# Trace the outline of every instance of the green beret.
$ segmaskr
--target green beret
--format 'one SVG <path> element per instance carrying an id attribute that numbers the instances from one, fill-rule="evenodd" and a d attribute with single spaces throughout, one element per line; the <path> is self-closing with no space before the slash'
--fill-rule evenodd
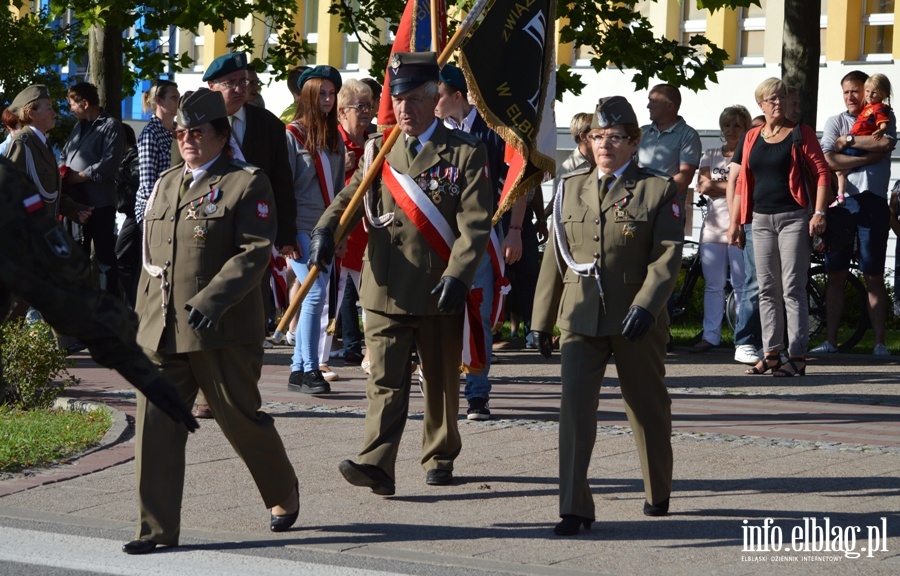
<path id="1" fill-rule="evenodd" d="M 445 64 L 440 72 L 439 78 L 442 83 L 456 90 L 466 93 L 467 91 L 467 84 L 462 70 L 456 66 L 451 64 Z"/>
<path id="2" fill-rule="evenodd" d="M 202 81 L 212 81 L 218 78 L 236 71 L 245 70 L 249 67 L 246 53 L 242 52 L 236 52 L 221 56 L 212 61 L 202 78 Z"/>
<path id="3" fill-rule="evenodd" d="M 342 86 L 342 81 L 340 73 L 333 67 L 326 65 L 319 65 L 304 71 L 301 75 L 298 80 L 297 86 L 301 91 L 306 81 L 312 78 L 320 78 L 329 80 L 333 83 L 336 92 L 339 92 Z"/>
<path id="4" fill-rule="evenodd" d="M 8 109 L 11 113 L 17 116 L 26 105 L 38 99 L 43 98 L 49 99 L 49 91 L 46 85 L 32 85 L 22 90 L 13 100 Z"/>
<path id="5" fill-rule="evenodd" d="M 440 69 L 437 62 L 437 55 L 433 52 L 418 52 L 414 53 L 404 52 L 399 52 L 391 55 L 388 68 L 388 78 L 391 96 L 395 96 L 414 89 L 428 82 L 435 82 L 439 80 Z"/>
<path id="6" fill-rule="evenodd" d="M 207 88 L 200 88 L 195 91 L 187 93 L 180 98 L 176 120 L 179 128 L 193 128 L 214 120 L 227 117 L 224 98 L 220 92 L 212 91 Z"/>
<path id="7" fill-rule="evenodd" d="M 601 128 L 605 128 L 612 125 L 631 124 L 637 124 L 637 119 L 633 109 L 629 102 L 624 97 L 618 96 L 613 96 L 600 99 L 591 123 L 591 129 Z"/>

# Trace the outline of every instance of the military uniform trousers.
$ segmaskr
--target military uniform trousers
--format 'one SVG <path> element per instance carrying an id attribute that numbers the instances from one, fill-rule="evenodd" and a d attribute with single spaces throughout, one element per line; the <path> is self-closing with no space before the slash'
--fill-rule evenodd
<path id="1" fill-rule="evenodd" d="M 436 469 L 451 470 L 462 445 L 457 423 L 459 408 L 459 370 L 462 354 L 463 315 L 431 315 L 419 316 L 383 313 L 366 309 L 366 344 L 373 362 L 366 388 L 368 407 L 365 421 L 364 446 L 358 459 L 362 463 L 378 466 L 394 480 L 398 449 L 407 418 L 410 389 L 410 354 L 415 341 L 424 376 L 425 412 L 421 464 L 427 470 Z"/>
<path id="2" fill-rule="evenodd" d="M 263 357 L 262 342 L 177 354 L 163 354 L 144 349 L 150 358 L 174 384 L 182 400 L 188 405 L 192 404 L 198 390 L 202 390 L 222 431 L 249 470 L 268 509 L 285 501 L 293 491 L 297 479 L 272 417 L 260 411 L 261 399 L 257 385 L 261 372 Z M 184 426 L 176 423 L 139 394 L 137 418 L 136 474 L 140 516 L 136 537 L 166 545 L 177 545 L 180 532 L 180 516 L 185 474 L 185 446 L 188 433 Z"/>
<path id="3" fill-rule="evenodd" d="M 562 389 L 559 442 L 560 515 L 576 515 L 595 520 L 595 509 L 588 479 L 588 469 L 596 438 L 599 395 L 602 380 L 610 357 L 614 358 L 627 415 L 638 450 L 643 478 L 646 500 L 652 504 L 660 503 L 670 496 L 673 467 L 673 458 L 671 444 L 671 401 L 664 383 L 664 362 L 667 331 L 655 325 L 642 340 L 632 342 L 619 335 L 599 337 L 591 337 L 563 330 L 560 339 Z"/>

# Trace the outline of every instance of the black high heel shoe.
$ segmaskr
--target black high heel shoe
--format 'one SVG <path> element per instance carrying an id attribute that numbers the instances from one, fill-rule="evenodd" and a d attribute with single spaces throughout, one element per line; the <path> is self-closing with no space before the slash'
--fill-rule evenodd
<path id="1" fill-rule="evenodd" d="M 787 377 L 804 376 L 806 372 L 806 357 L 790 357 L 782 366 L 774 370 L 772 375 L 775 377 Z"/>
<path id="2" fill-rule="evenodd" d="M 274 532 L 283 532 L 289 530 L 294 524 L 298 518 L 300 505 L 299 500 L 299 482 L 295 486 L 295 492 L 297 495 L 297 509 L 295 512 L 283 515 L 279 515 L 271 514 L 270 521 L 270 529 Z"/>
<path id="3" fill-rule="evenodd" d="M 554 533 L 559 536 L 569 536 L 578 534 L 581 526 L 583 526 L 586 530 L 590 530 L 593 520 L 575 515 L 563 515 L 562 520 L 554 528 Z"/>
<path id="4" fill-rule="evenodd" d="M 754 366 L 744 372 L 747 375 L 762 375 L 771 370 L 772 372 L 779 370 L 782 366 L 781 358 L 780 354 L 776 354 L 772 355 L 766 355 L 763 360 L 762 360 Z"/>

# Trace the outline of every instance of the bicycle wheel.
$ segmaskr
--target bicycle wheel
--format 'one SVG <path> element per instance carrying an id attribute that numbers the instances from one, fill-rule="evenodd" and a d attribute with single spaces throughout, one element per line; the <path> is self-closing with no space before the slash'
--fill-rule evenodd
<path id="1" fill-rule="evenodd" d="M 841 351 L 851 350 L 863 337 L 869 325 L 867 302 L 867 291 L 862 281 L 851 270 L 844 287 L 844 306 L 838 329 L 837 347 Z M 810 269 L 807 288 L 809 308 L 809 340 L 811 349 L 826 338 L 826 274 L 824 266 L 816 266 Z"/>
<path id="2" fill-rule="evenodd" d="M 734 331 L 738 318 L 738 304 L 735 292 L 731 290 L 728 294 L 725 305 L 725 315 L 728 326 Z"/>
<path id="3" fill-rule="evenodd" d="M 699 253 L 699 244 L 693 241 L 686 240 L 683 245 L 682 262 L 681 269 L 671 299 L 672 319 L 678 318 L 691 308 L 692 295 L 698 279 L 702 278 L 702 270 Z"/>

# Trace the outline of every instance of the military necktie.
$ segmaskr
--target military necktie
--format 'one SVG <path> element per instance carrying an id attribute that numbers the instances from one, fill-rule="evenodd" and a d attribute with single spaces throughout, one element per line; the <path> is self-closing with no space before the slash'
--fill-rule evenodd
<path id="1" fill-rule="evenodd" d="M 417 137 L 412 136 L 407 139 L 406 144 L 406 149 L 408 160 L 409 165 L 411 165 L 416 157 L 418 152 L 417 148 L 419 141 Z"/>
<path id="2" fill-rule="evenodd" d="M 601 202 L 605 197 L 609 188 L 614 184 L 616 179 L 615 175 L 611 174 L 606 174 L 601 177 L 599 187 L 599 191 Z"/>
<path id="3" fill-rule="evenodd" d="M 192 170 L 185 173 L 179 191 L 179 200 L 183 199 L 185 195 L 188 191 L 194 178 Z"/>

